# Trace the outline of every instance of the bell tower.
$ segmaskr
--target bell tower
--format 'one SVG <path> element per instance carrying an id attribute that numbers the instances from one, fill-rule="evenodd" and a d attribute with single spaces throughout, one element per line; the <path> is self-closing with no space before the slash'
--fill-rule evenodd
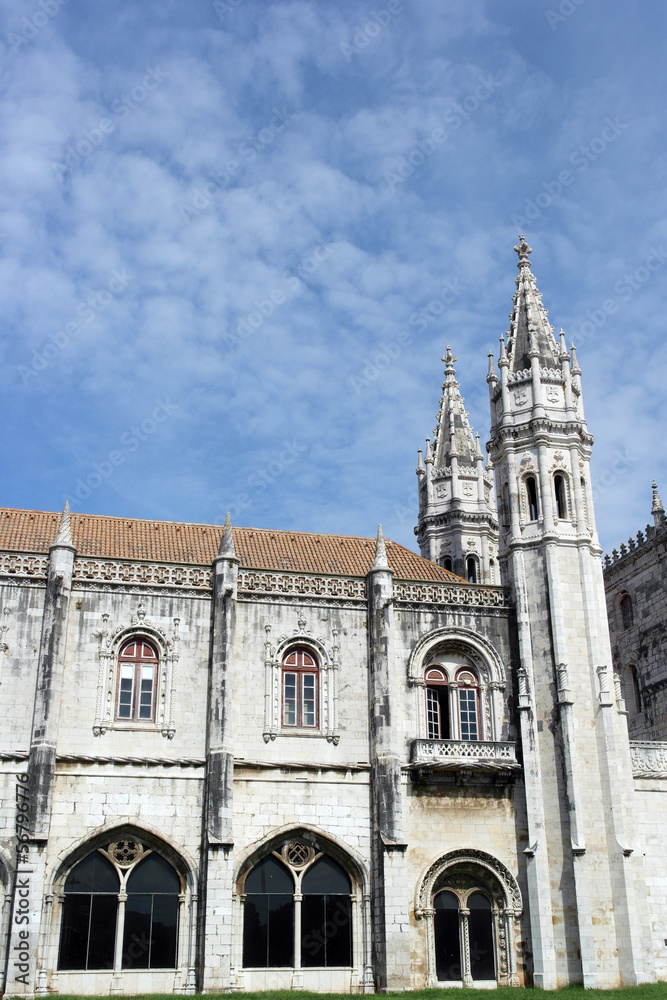
<path id="1" fill-rule="evenodd" d="M 490 465 L 485 469 L 478 435 L 474 435 L 455 374 L 454 364 L 456 360 L 449 346 L 442 360 L 445 364 L 445 375 L 436 426 L 433 432 L 433 444 L 427 437 L 425 455 L 418 451 L 419 523 L 415 529 L 422 556 L 475 583 L 495 584 L 500 582 L 497 557 L 498 527 L 493 494 L 493 480 Z"/>
<path id="2" fill-rule="evenodd" d="M 589 463 L 593 441 L 585 422 L 579 365 L 573 348 L 568 353 L 563 332 L 557 342 L 531 268 L 530 249 L 522 235 L 517 246 L 518 270 L 509 331 L 500 340 L 499 375 L 490 356 L 487 380 L 490 392 L 491 424 L 488 452 L 495 472 L 499 511 L 499 556 L 503 581 L 509 587 L 516 613 L 518 656 L 517 684 L 526 798 L 527 844 L 525 849 L 535 984 L 549 989 L 580 978 L 587 987 L 638 983 L 646 978 L 645 918 L 635 897 L 635 882 L 642 860 L 633 857 L 632 776 L 627 730 L 620 697 L 614 686 L 599 541 L 596 533 Z"/>

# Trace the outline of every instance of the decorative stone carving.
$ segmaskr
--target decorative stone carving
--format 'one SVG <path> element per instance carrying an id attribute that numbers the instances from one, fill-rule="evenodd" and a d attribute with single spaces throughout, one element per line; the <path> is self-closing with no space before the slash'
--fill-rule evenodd
<path id="1" fill-rule="evenodd" d="M 667 742 L 633 741 L 630 744 L 633 774 L 637 778 L 667 778 Z"/>
<path id="2" fill-rule="evenodd" d="M 443 584 L 415 584 L 398 582 L 394 584 L 393 592 L 396 601 L 404 601 L 419 604 L 454 605 L 472 605 L 490 607 L 506 608 L 507 604 L 503 588 L 490 586 L 460 587 Z"/>
<path id="3" fill-rule="evenodd" d="M 366 603 L 365 579 L 360 578 L 330 576 L 328 577 L 303 574 L 288 574 L 272 571 L 260 571 L 240 570 L 238 580 L 239 595 L 256 594 L 279 594 L 288 597 L 311 596 L 343 598 L 347 602 Z"/>
<path id="4" fill-rule="evenodd" d="M 109 845 L 108 852 L 111 859 L 121 868 L 129 868 L 143 856 L 144 850 L 143 846 L 139 841 L 127 839 L 115 842 Z"/>
<path id="5" fill-rule="evenodd" d="M 123 622 L 110 627 L 108 614 L 102 614 L 102 629 L 94 634 L 99 641 L 99 667 L 96 712 L 93 728 L 94 736 L 105 735 L 109 728 L 128 728 L 128 722 L 115 719 L 115 699 L 118 657 L 122 643 L 136 636 L 144 636 L 157 645 L 159 661 L 155 692 L 155 722 L 144 722 L 144 728 L 157 728 L 165 738 L 172 739 L 175 734 L 175 677 L 179 656 L 178 650 L 180 618 L 173 618 L 173 630 L 170 636 L 159 626 L 146 617 L 144 605 L 139 603 L 136 613 L 131 616 L 129 624 Z"/>
<path id="6" fill-rule="evenodd" d="M 3 554 L 0 558 L 0 576 L 21 577 L 46 580 L 48 573 L 48 557 L 41 555 Z"/>
<path id="7" fill-rule="evenodd" d="M 301 841 L 295 840 L 284 846 L 281 851 L 281 855 L 284 861 L 294 869 L 299 870 L 307 866 L 315 857 L 316 852 L 313 847 L 307 845 Z"/>
<path id="8" fill-rule="evenodd" d="M 211 572 L 210 568 L 166 564 L 116 561 L 86 558 L 75 558 L 73 578 L 75 582 L 96 581 L 119 584 L 137 584 L 149 586 L 188 588 L 205 591 L 211 589 Z"/>
<path id="9" fill-rule="evenodd" d="M 516 405 L 520 407 L 524 406 L 528 401 L 528 391 L 525 389 L 519 389 L 514 392 L 514 400 Z"/>

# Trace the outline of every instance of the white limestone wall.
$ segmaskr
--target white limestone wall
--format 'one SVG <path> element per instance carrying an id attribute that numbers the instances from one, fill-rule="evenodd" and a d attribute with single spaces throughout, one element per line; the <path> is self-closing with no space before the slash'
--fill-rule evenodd
<path id="1" fill-rule="evenodd" d="M 0 683 L 0 697 L 4 706 L 12 706 L 11 711 L 0 712 L 0 751 L 20 749 L 27 751 L 30 744 L 35 688 L 44 603 L 45 587 L 25 583 L 21 586 L 11 585 L 0 586 Z"/>
<path id="2" fill-rule="evenodd" d="M 632 804 L 637 838 L 635 849 L 640 856 L 636 867 L 637 875 L 636 893 L 640 904 L 648 915 L 650 926 L 650 940 L 648 947 L 647 963 L 657 981 L 667 981 L 667 779 L 635 779 L 635 788 Z"/>

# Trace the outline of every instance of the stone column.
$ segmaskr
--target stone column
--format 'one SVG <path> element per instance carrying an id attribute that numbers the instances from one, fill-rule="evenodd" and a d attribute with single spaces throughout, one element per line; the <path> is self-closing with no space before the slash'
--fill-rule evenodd
<path id="1" fill-rule="evenodd" d="M 367 577 L 369 657 L 369 681 L 372 843 L 373 876 L 372 893 L 373 959 L 377 990 L 406 990 L 410 985 L 408 893 L 405 853 L 407 846 L 403 839 L 402 812 L 401 761 L 392 698 L 395 688 L 394 659 L 393 573 L 388 564 L 381 526 L 378 531 L 375 561 Z"/>
<path id="2" fill-rule="evenodd" d="M 232 878 L 232 846 L 233 752 L 232 705 L 235 647 L 235 629 L 238 567 L 229 515 L 227 516 L 218 555 L 213 564 L 213 580 L 208 712 L 205 839 L 202 855 L 202 901 L 199 949 L 200 961 L 200 988 L 207 992 L 225 990 L 229 985 L 231 962 Z"/>

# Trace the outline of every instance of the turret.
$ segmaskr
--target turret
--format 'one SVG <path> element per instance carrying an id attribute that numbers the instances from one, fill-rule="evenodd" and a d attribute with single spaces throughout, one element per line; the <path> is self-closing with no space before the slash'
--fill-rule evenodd
<path id="1" fill-rule="evenodd" d="M 419 485 L 419 523 L 415 529 L 423 556 L 475 583 L 499 583 L 497 560 L 497 524 L 490 471 L 485 470 L 478 436 L 474 435 L 455 374 L 454 364 L 456 360 L 448 345 L 446 354 L 442 359 L 445 363 L 445 377 L 432 447 L 428 437 L 424 464 L 420 452 L 417 470 Z"/>

